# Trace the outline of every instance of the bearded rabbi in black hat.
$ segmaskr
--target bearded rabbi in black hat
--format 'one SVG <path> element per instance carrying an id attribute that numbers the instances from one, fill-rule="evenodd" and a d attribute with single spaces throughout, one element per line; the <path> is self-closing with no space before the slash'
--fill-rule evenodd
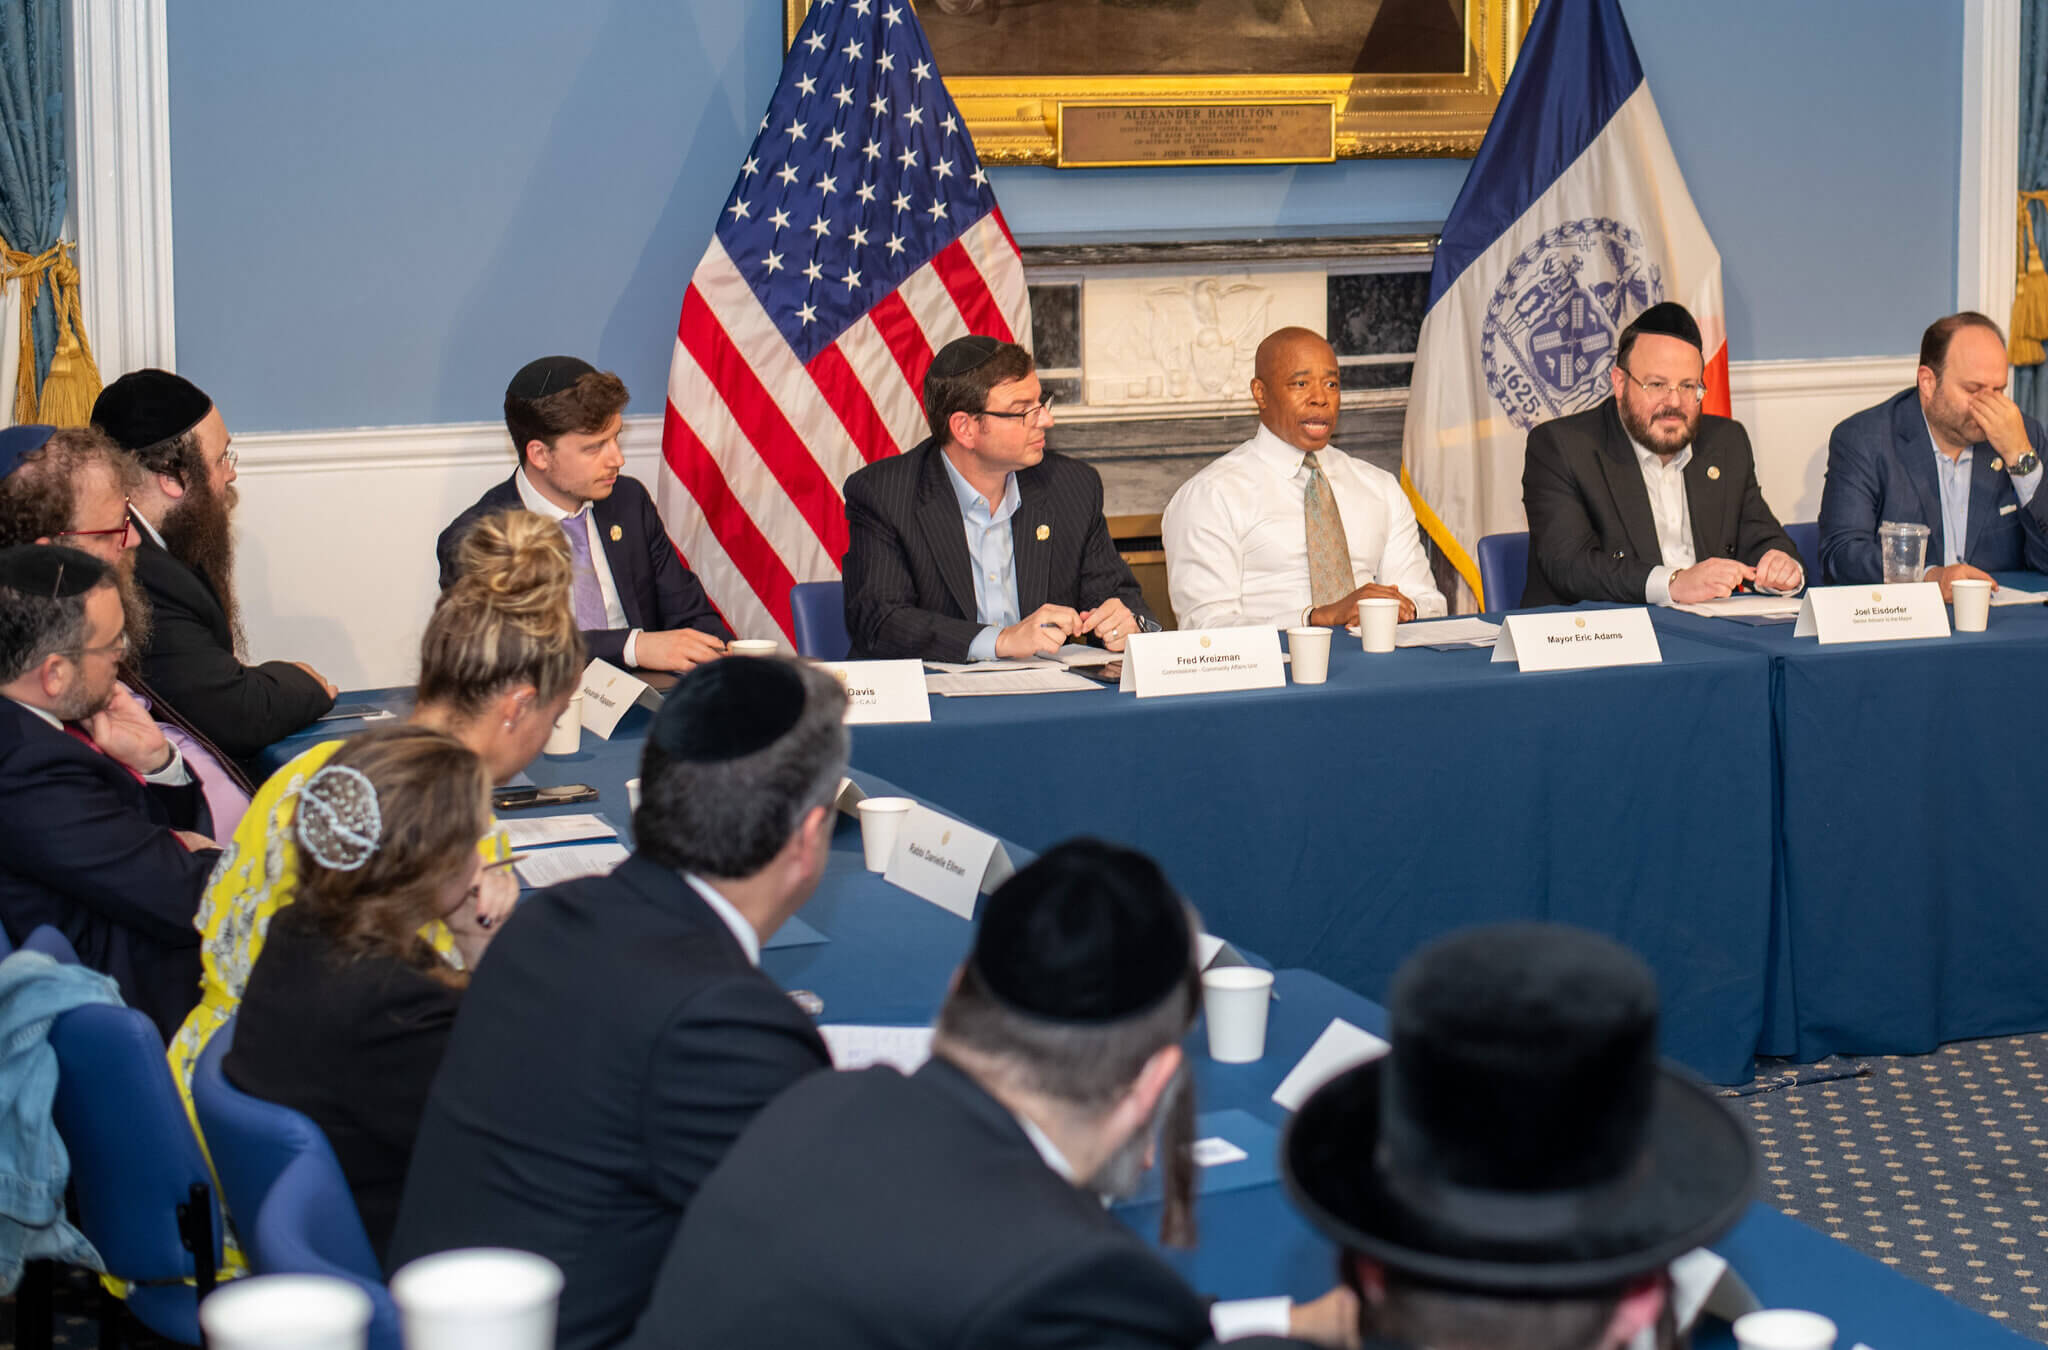
<path id="1" fill-rule="evenodd" d="M 1584 379 L 1583 370 L 1564 364 L 1544 373 L 1572 401 L 1605 384 L 1614 395 L 1594 407 L 1538 425 L 1528 435 L 1522 495 L 1529 527 L 1527 587 L 1523 596 L 1487 600 L 1495 608 L 1599 601 L 1657 605 L 1696 603 L 1726 597 L 1741 588 L 1788 595 L 1805 585 L 1802 557 L 1761 495 L 1748 434 L 1738 421 L 1701 411 L 1716 375 L 1705 372 L 1702 333 L 1692 315 L 1678 303 L 1653 304 L 1619 332 L 1606 380 Z M 1592 340 L 1583 326 L 1558 361 L 1575 361 Z M 1582 359 L 1595 360 L 1605 353 L 1586 350 Z"/>
<path id="2" fill-rule="evenodd" d="M 1043 387 L 1027 349 L 985 335 L 948 342 L 934 357 L 922 381 L 923 409 L 932 435 L 902 455 L 887 454 L 848 477 L 844 489 L 849 544 L 843 563 L 846 623 L 853 657 L 963 661 L 1028 657 L 1073 642 L 1093 641 L 1120 653 L 1131 635 L 1160 629 L 1137 582 L 1107 532 L 1100 477 L 1092 467 L 1047 449 L 1054 399 Z"/>
<path id="3" fill-rule="evenodd" d="M 1152 860 L 1121 847 L 1081 839 L 1053 847 L 985 900 L 977 935 L 938 1016 L 930 1060 L 907 1078 L 891 1067 L 812 1076 L 763 1111 L 699 1194 L 656 1278 L 655 1294 L 628 1350 L 673 1350 L 686 1346 L 834 1346 L 840 1350 L 1055 1346 L 1191 1350 L 1216 1335 L 1210 1308 L 1141 1237 L 1105 1210 L 1105 1199 L 1133 1194 L 1155 1157 L 1164 1173 L 1163 1240 L 1192 1246 L 1194 1100 L 1182 1042 L 1201 1005 L 1193 915 Z M 1296 1334 L 1327 1327 L 1329 1344 L 1347 1343 L 1356 1305 L 1344 1289 L 1291 1311 Z"/>
<path id="4" fill-rule="evenodd" d="M 152 694 L 166 700 L 180 717 L 236 764 L 248 781 L 259 784 L 268 774 L 259 756 L 264 747 L 307 726 L 333 707 L 335 688 L 307 663 L 279 660 L 247 665 L 235 588 L 231 515 L 235 504 L 236 454 L 221 414 L 207 395 L 180 375 L 147 368 L 126 374 L 102 391 L 93 410 L 93 423 L 139 460 L 145 472 L 131 492 L 131 505 L 141 533 L 134 571 L 153 612 L 151 631 L 134 658 Z"/>
<path id="5" fill-rule="evenodd" d="M 1389 998 L 1389 1055 L 1336 1077 L 1310 1097 L 1291 1121 L 1282 1146 L 1282 1169 L 1291 1197 L 1314 1225 L 1343 1248 L 1342 1276 L 1358 1290 L 1365 1344 L 1455 1350 L 1614 1350 L 1650 1328 L 1661 1345 L 1675 1341 L 1667 1310 L 1670 1261 L 1727 1233 L 1751 1201 L 1757 1169 L 1752 1143 L 1732 1113 L 1680 1071 L 1658 1063 L 1655 979 L 1639 959 L 1604 937 L 1558 925 L 1508 924 L 1473 929 L 1442 940 L 1410 959 L 1396 975 Z"/>

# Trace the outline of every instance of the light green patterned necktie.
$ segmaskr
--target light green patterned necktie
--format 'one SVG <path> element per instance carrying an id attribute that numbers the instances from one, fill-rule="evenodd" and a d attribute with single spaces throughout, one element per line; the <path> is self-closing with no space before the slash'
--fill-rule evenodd
<path id="1" fill-rule="evenodd" d="M 1342 599 L 1356 588 L 1345 529 L 1329 483 L 1321 469 L 1318 455 L 1312 452 L 1305 455 L 1310 477 L 1304 493 L 1304 504 L 1308 567 L 1312 604 L 1319 607 Z"/>

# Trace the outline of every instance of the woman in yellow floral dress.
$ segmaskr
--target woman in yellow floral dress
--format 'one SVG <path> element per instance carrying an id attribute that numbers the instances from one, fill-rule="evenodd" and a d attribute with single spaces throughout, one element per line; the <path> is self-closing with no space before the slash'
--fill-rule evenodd
<path id="1" fill-rule="evenodd" d="M 564 534 L 556 524 L 530 512 L 508 511 L 481 519 L 461 545 L 461 576 L 439 598 L 422 640 L 420 678 L 412 721 L 445 732 L 480 756 L 493 783 L 504 783 L 529 765 L 577 688 L 585 663 L 584 646 L 571 609 L 572 570 Z M 189 1113 L 192 1069 L 214 1033 L 234 1015 L 272 917 L 293 899 L 297 863 L 291 840 L 298 793 L 343 743 L 336 740 L 315 745 L 279 769 L 257 792 L 211 877 L 194 920 L 202 936 L 202 995 L 168 1048 L 169 1063 Z M 437 919 L 420 932 L 436 951 L 459 968 L 462 960 L 447 924 Z M 475 920 L 489 928 L 511 903 L 487 892 Z M 505 856 L 504 836 L 494 829 L 479 846 L 488 859 Z"/>

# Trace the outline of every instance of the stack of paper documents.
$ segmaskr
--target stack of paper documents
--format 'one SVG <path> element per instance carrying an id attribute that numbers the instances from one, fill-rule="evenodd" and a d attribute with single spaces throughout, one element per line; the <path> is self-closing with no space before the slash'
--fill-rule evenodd
<path id="1" fill-rule="evenodd" d="M 1797 596 L 1779 596 L 1759 594 L 1733 596 L 1711 601 L 1673 605 L 1681 611 L 1707 617 L 1742 619 L 1774 618 L 1797 619 L 1803 601 Z"/>
<path id="2" fill-rule="evenodd" d="M 515 851 L 529 851 L 515 866 L 523 886 L 530 888 L 546 887 L 580 877 L 607 874 L 628 857 L 628 850 L 618 842 L 616 828 L 602 816 L 593 812 L 549 817 L 535 817 L 501 822 L 501 827 Z"/>
<path id="3" fill-rule="evenodd" d="M 2048 593 L 2022 590 L 2014 587 L 2000 586 L 1993 592 L 1990 602 L 1992 606 L 2003 606 L 2048 603 Z"/>
<path id="4" fill-rule="evenodd" d="M 1470 616 L 1430 621 L 1412 622 L 1398 626 L 1394 641 L 1397 648 L 1425 647 L 1440 650 L 1466 647 L 1481 648 L 1493 646 L 1499 634 L 1499 625 Z"/>
<path id="5" fill-rule="evenodd" d="M 1027 694 L 1100 689 L 1107 686 L 1050 663 L 1031 662 L 1023 669 L 990 669 L 1002 663 L 990 663 L 974 667 L 971 672 L 930 674 L 926 678 L 928 692 L 948 696 L 979 696 L 1013 694 Z"/>

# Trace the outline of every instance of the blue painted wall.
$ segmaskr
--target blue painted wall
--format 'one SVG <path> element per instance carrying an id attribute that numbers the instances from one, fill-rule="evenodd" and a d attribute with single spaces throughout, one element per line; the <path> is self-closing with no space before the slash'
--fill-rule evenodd
<path id="1" fill-rule="evenodd" d="M 237 431 L 494 419 L 508 374 L 536 353 L 571 350 L 619 371 L 635 392 L 634 412 L 659 411 L 680 298 L 779 69 L 780 4 L 766 0 L 357 0 L 347 5 L 214 0 L 170 7 L 170 66 L 179 368 L 216 395 Z M 1927 319 L 1953 305 L 1960 117 L 1961 7 L 1915 0 L 1623 0 L 1644 64 L 1694 195 L 1723 254 L 1735 359 L 1909 352 Z M 1435 220 L 1449 208 L 1468 165 L 1462 161 L 1358 161 L 1290 169 L 995 173 L 996 187 L 1016 232 Z"/>

